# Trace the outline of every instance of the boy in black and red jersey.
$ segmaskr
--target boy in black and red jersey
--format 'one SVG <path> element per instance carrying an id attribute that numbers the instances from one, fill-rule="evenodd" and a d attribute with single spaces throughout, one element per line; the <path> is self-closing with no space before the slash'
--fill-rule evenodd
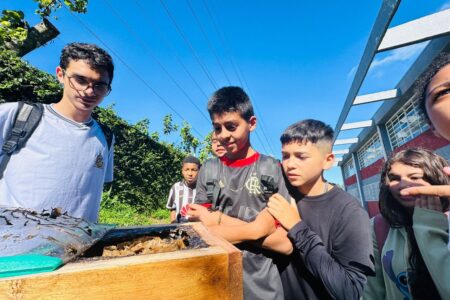
<path id="1" fill-rule="evenodd" d="M 215 135 L 227 152 L 224 156 L 206 161 L 199 174 L 197 185 L 196 204 L 191 205 L 188 214 L 192 216 L 191 220 L 199 220 L 209 228 L 229 241 L 236 244 L 243 251 L 244 299 L 284 299 L 283 289 L 279 273 L 272 260 L 274 254 L 271 250 L 283 253 L 291 253 L 292 245 L 286 237 L 286 231 L 281 227 L 276 228 L 273 217 L 265 210 L 268 198 L 274 193 L 279 193 L 289 200 L 289 195 L 284 182 L 280 165 L 277 160 L 259 153 L 252 148 L 250 141 L 250 134 L 256 127 L 256 120 L 250 100 L 246 93 L 239 87 L 224 87 L 215 92 L 208 103 L 208 110 L 211 117 Z M 248 226 L 256 217 L 267 219 L 267 222 L 257 222 L 267 226 L 252 227 Z M 210 206 L 211 210 L 207 210 L 205 206 Z"/>

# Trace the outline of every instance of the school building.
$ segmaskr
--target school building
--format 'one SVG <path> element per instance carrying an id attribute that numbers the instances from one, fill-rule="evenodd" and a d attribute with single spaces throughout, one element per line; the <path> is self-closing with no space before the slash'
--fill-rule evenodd
<path id="1" fill-rule="evenodd" d="M 450 162 L 450 142 L 435 136 L 419 110 L 419 96 L 415 92 L 415 85 L 427 68 L 441 52 L 450 52 L 450 9 L 446 10 L 390 28 L 389 24 L 395 14 L 400 1 L 392 0 L 385 0 L 377 18 L 342 111 L 335 129 L 336 134 L 333 150 L 337 156 L 337 165 L 341 168 L 345 189 L 361 201 L 362 205 L 368 210 L 370 217 L 378 213 L 378 200 L 380 176 L 381 170 L 387 157 L 392 153 L 411 147 L 421 147 L 429 149 L 444 157 Z M 382 52 L 403 47 L 424 41 L 428 43 L 397 85 L 391 89 L 370 94 L 357 95 L 376 54 Z M 361 121 L 346 123 L 347 116 L 353 107 L 379 101 L 384 101 L 372 116 L 361 116 Z M 358 130 L 356 136 L 349 138 L 339 138 L 345 131 L 350 132 Z"/>

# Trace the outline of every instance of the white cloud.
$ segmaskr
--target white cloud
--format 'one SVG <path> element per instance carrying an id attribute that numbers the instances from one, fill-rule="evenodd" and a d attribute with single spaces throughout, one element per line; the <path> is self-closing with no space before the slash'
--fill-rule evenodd
<path id="1" fill-rule="evenodd" d="M 425 47 L 428 43 L 422 43 L 418 44 L 415 44 L 408 46 L 392 50 L 388 55 L 382 58 L 375 58 L 372 63 L 370 67 L 370 71 L 374 71 L 374 70 L 391 64 L 397 62 L 407 61 L 421 52 Z M 354 76 L 357 70 L 358 66 L 354 66 L 347 74 L 347 77 L 350 78 Z M 376 76 L 378 78 L 383 76 L 383 72 L 379 71 Z M 450 6 L 450 1 L 449 4 Z"/>
<path id="2" fill-rule="evenodd" d="M 450 8 L 450 1 L 449 1 L 445 3 L 438 9 L 438 11 L 442 11 Z"/>
<path id="3" fill-rule="evenodd" d="M 394 62 L 407 61 L 421 52 L 425 47 L 427 43 L 422 43 L 416 44 L 410 46 L 404 47 L 398 49 L 392 50 L 389 55 L 380 59 L 374 59 L 371 65 L 371 70 L 387 65 L 394 63 Z"/>
<path id="4" fill-rule="evenodd" d="M 353 66 L 349 72 L 347 73 L 347 77 L 349 78 L 354 76 L 356 73 L 357 67 L 359 66 L 355 65 L 357 66 Z"/>

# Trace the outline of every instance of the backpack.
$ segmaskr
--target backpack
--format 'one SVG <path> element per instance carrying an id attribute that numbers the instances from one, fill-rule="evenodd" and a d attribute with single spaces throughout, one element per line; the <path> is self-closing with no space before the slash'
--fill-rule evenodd
<path id="1" fill-rule="evenodd" d="M 374 226 L 375 236 L 377 243 L 380 257 L 381 259 L 381 255 L 383 247 L 389 232 L 390 227 L 386 220 L 385 220 L 381 214 L 377 214 L 374 218 Z"/>
<path id="2" fill-rule="evenodd" d="M 203 167 L 205 167 L 206 187 L 207 200 L 212 203 L 212 208 L 223 212 L 226 206 L 233 205 L 229 202 L 230 200 L 222 202 L 221 199 L 221 191 L 224 186 L 219 177 L 221 173 L 222 175 L 223 165 L 217 157 L 208 160 Z M 256 163 L 256 174 L 260 181 L 261 189 L 266 202 L 273 194 L 278 192 L 278 185 L 279 175 L 278 171 L 279 167 L 279 161 L 269 156 L 261 155 L 259 159 Z"/>
<path id="3" fill-rule="evenodd" d="M 8 134 L 2 147 L 2 153 L 4 154 L 0 163 L 0 179 L 1 179 L 12 154 L 16 151 L 24 147 L 27 141 L 37 127 L 42 117 L 44 108 L 43 104 L 18 101 L 18 109 L 14 119 L 13 125 Z M 105 136 L 109 150 L 111 149 L 113 134 L 112 130 L 105 125 L 97 122 Z"/>

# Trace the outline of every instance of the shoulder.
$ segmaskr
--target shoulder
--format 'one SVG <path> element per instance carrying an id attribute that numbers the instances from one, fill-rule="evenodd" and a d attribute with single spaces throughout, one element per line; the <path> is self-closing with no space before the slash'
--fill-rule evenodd
<path id="1" fill-rule="evenodd" d="M 259 161 L 262 163 L 266 163 L 268 164 L 279 165 L 280 163 L 281 162 L 277 159 L 271 156 L 266 155 L 264 154 L 260 154 Z"/>
<path id="2" fill-rule="evenodd" d="M 5 115 L 13 113 L 13 114 L 17 112 L 19 104 L 19 102 L 6 102 L 8 103 L 4 103 L 0 104 L 0 113 L 1 115 Z"/>

